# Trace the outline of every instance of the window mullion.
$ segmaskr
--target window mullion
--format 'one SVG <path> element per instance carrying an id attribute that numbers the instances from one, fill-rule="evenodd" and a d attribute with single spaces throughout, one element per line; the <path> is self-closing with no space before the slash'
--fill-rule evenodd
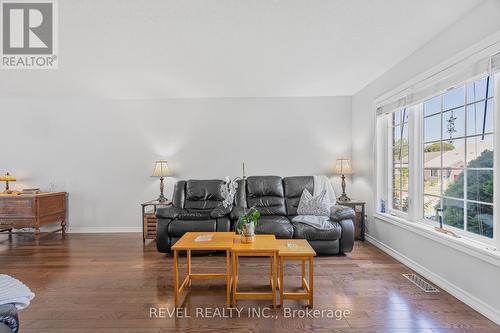
<path id="1" fill-rule="evenodd" d="M 468 170 L 467 166 L 468 152 L 468 148 L 467 127 L 467 108 L 468 107 L 464 106 L 465 114 L 465 126 L 464 149 L 465 156 L 464 157 L 464 164 L 463 173 L 464 181 L 463 179 L 464 187 L 464 199 L 463 203 L 464 207 L 464 231 L 468 231 L 468 213 L 467 209 L 468 205 L 467 200 L 468 202 L 468 194 L 467 196 L 468 188 Z M 464 103 L 467 104 L 468 97 L 467 90 L 468 89 L 464 89 Z"/>
<path id="2" fill-rule="evenodd" d="M 499 101 L 498 96 L 500 96 L 500 74 L 492 76 L 494 77 L 494 93 L 493 102 L 494 110 L 493 114 L 494 128 L 493 132 L 494 138 L 493 150 L 494 152 L 494 167 L 497 171 L 500 164 L 500 153 L 498 152 L 499 144 L 499 137 L 498 133 L 500 128 L 500 105 Z M 499 203 L 500 183 L 498 176 L 494 176 L 494 182 L 493 201 L 494 205 L 493 212 L 493 233 L 494 243 L 497 249 L 500 249 L 500 238 L 499 234 L 500 228 L 500 222 L 498 217 L 499 207 Z"/>
<path id="3" fill-rule="evenodd" d="M 410 150 L 410 156 L 409 164 L 411 167 L 409 170 L 410 177 L 409 183 L 410 211 L 410 216 L 413 221 L 416 221 L 422 217 L 421 213 L 423 205 L 422 199 L 423 199 L 423 184 L 422 179 L 423 165 L 421 156 L 421 151 L 422 133 L 421 128 L 422 108 L 422 104 L 417 105 L 412 107 L 410 114 L 409 125 L 410 123 L 409 132 L 410 130 L 409 136 L 411 139 L 409 144 Z"/>

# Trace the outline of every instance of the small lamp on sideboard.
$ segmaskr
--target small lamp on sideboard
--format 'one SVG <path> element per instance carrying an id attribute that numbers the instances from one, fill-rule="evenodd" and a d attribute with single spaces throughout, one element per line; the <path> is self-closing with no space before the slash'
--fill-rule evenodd
<path id="1" fill-rule="evenodd" d="M 339 174 L 341 175 L 342 183 L 341 182 L 342 190 L 342 194 L 336 199 L 340 202 L 348 202 L 352 200 L 346 195 L 345 188 L 346 188 L 345 175 L 348 174 L 352 174 L 353 172 L 351 165 L 351 162 L 349 158 L 341 158 L 336 160 L 336 163 L 334 168 L 334 172 L 335 174 Z"/>
<path id="2" fill-rule="evenodd" d="M 163 181 L 165 177 L 169 175 L 169 171 L 167 163 L 168 162 L 164 160 L 160 160 L 155 162 L 155 164 L 153 172 L 151 176 L 152 177 L 159 177 L 160 179 L 160 195 L 158 199 L 158 201 L 163 202 L 167 201 L 166 197 L 164 195 L 164 185 Z"/>
<path id="3" fill-rule="evenodd" d="M 10 172 L 8 172 L 4 175 L 0 175 L 0 181 L 5 181 L 5 191 L 2 193 L 9 194 L 13 193 L 13 191 L 9 189 L 9 182 L 17 181 L 15 180 L 17 179 L 13 176 L 8 173 Z"/>

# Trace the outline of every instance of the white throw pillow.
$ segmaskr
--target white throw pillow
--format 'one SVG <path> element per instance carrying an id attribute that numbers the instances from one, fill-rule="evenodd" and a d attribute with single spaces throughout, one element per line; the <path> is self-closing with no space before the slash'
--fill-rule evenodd
<path id="1" fill-rule="evenodd" d="M 313 197 L 307 189 L 304 189 L 300 199 L 297 211 L 298 215 L 307 215 L 326 216 L 330 216 L 330 208 L 331 204 L 328 196 L 326 190 L 324 190 L 317 196 Z"/>

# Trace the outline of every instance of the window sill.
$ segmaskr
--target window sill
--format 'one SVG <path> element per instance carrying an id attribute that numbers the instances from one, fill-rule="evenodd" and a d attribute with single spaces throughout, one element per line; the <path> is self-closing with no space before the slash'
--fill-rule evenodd
<path id="1" fill-rule="evenodd" d="M 493 247 L 467 238 L 458 238 L 438 232 L 431 226 L 421 223 L 409 221 L 400 217 L 385 213 L 377 213 L 373 216 L 377 219 L 397 226 L 410 231 L 454 249 L 487 262 L 493 265 L 500 267 L 500 252 Z"/>

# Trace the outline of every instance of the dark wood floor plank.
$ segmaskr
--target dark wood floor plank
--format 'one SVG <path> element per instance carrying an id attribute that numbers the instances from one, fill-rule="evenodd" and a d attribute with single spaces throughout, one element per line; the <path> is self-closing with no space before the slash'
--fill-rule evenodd
<path id="1" fill-rule="evenodd" d="M 412 271 L 367 243 L 357 242 L 352 253 L 341 256 L 320 256 L 316 258 L 315 273 L 315 310 L 351 311 L 349 318 L 285 318 L 283 309 L 269 310 L 270 318 L 256 318 L 245 312 L 252 307 L 259 309 L 270 306 L 270 301 L 242 301 L 237 305 L 244 308 L 241 317 L 225 318 L 203 318 L 195 316 L 196 309 L 208 307 L 221 310 L 225 307 L 225 287 L 222 281 L 201 280 L 193 282 L 192 289 L 183 302 L 191 318 L 150 318 L 150 308 L 173 308 L 172 258 L 157 252 L 154 244 L 150 241 L 143 247 L 141 234 L 69 234 L 64 240 L 58 235 L 46 236 L 37 247 L 31 237 L 21 236 L 0 236 L 0 260 L 2 273 L 9 274 L 23 281 L 37 294 L 30 307 L 20 312 L 22 332 L 59 333 L 122 332 L 126 333 L 195 332 L 220 332 L 226 330 L 248 332 L 301 332 L 305 331 L 349 333 L 367 332 L 414 333 L 487 333 L 500 332 L 500 327 L 445 292 L 431 294 L 422 292 L 401 275 Z M 262 258 L 242 258 L 240 272 L 242 289 L 268 289 L 268 262 Z M 193 270 L 215 272 L 224 270 L 224 256 L 194 256 Z M 301 269 L 299 263 L 289 262 L 286 266 L 286 282 L 291 290 L 299 288 Z M 288 301 L 285 306 L 293 310 L 305 310 L 304 303 L 300 301 Z M 181 273 L 186 271 L 185 257 L 181 257 Z"/>

